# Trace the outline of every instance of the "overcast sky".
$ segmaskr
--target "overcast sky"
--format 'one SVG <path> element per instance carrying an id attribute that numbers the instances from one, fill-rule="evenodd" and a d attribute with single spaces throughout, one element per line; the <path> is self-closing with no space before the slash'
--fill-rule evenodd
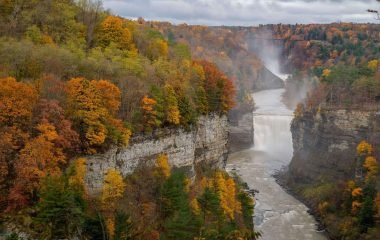
<path id="1" fill-rule="evenodd" d="M 175 23 L 181 23 L 211 25 L 238 25 L 245 26 L 272 23 L 325 23 L 342 21 L 349 22 L 375 22 L 374 16 L 366 12 L 367 9 L 380 9 L 380 4 L 374 0 L 104 0 L 104 4 L 105 8 L 110 9 L 114 13 L 124 17 L 135 18 L 142 16 L 144 18 L 150 20 L 158 20 L 169 21 Z"/>

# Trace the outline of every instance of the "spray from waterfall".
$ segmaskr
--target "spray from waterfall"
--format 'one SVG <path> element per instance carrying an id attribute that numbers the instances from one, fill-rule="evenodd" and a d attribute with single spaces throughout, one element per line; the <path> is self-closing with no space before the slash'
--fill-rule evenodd
<path id="1" fill-rule="evenodd" d="M 273 73 L 281 78 L 285 80 L 286 76 L 284 73 L 284 68 L 281 64 L 281 60 L 283 55 L 283 51 L 282 42 L 274 37 L 272 31 L 262 28 L 264 29 L 259 29 L 259 31 L 250 36 L 247 41 L 249 45 L 250 50 L 256 53 L 266 67 Z"/>
<path id="2" fill-rule="evenodd" d="M 247 40 L 250 51 L 253 51 L 261 60 L 267 69 L 285 81 L 285 90 L 283 96 L 283 100 L 289 109 L 295 109 L 297 104 L 304 101 L 308 92 L 318 85 L 318 79 L 303 73 L 299 74 L 290 74 L 288 67 L 284 63 L 288 64 L 287 57 L 284 50 L 283 41 L 279 38 L 275 36 L 271 30 L 264 27 L 261 27 L 254 33 L 248 36 Z"/>

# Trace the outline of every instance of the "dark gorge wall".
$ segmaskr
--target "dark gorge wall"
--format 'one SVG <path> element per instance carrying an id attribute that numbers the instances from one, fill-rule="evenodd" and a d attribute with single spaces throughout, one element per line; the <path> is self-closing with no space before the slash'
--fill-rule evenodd
<path id="1" fill-rule="evenodd" d="M 354 176 L 356 160 L 356 146 L 364 139 L 375 146 L 379 146 L 380 142 L 380 111 L 346 110 L 332 109 L 334 110 L 321 110 L 315 113 L 311 112 L 307 112 L 300 116 L 294 118 L 291 128 L 293 138 L 294 154 L 289 169 L 288 176 L 291 182 L 296 182 L 297 184 L 308 183 L 312 183 L 323 178 L 332 179 L 342 179 L 351 178 Z"/>

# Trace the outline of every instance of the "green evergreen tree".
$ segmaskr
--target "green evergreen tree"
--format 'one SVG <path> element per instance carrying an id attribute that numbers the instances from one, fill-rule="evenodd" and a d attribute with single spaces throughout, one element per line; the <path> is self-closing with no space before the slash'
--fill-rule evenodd
<path id="1" fill-rule="evenodd" d="M 196 91 L 196 100 L 197 110 L 198 114 L 203 115 L 208 113 L 208 106 L 207 95 L 205 89 L 201 86 L 199 86 Z"/>
<path id="2" fill-rule="evenodd" d="M 376 189 L 375 184 L 372 180 L 371 182 L 367 183 L 363 190 L 363 201 L 362 206 L 358 215 L 358 218 L 362 232 L 367 232 L 368 228 L 374 226 L 374 217 L 376 214 L 376 207 L 374 201 L 375 198 L 377 193 Z"/>
<path id="3" fill-rule="evenodd" d="M 60 177 L 47 177 L 43 181 L 40 193 L 40 200 L 36 207 L 36 215 L 35 220 L 40 226 L 43 233 L 40 236 L 49 239 L 70 239 L 79 234 L 83 224 L 85 216 L 84 214 L 85 208 L 85 204 L 81 194 L 70 187 L 68 179 L 65 175 Z"/>
<path id="4" fill-rule="evenodd" d="M 253 229 L 253 222 L 254 206 L 253 199 L 245 192 L 240 191 L 238 195 L 238 199 L 241 203 L 242 208 L 242 212 L 245 224 L 248 228 Z"/>
<path id="5" fill-rule="evenodd" d="M 196 236 L 199 231 L 200 226 L 200 222 L 197 218 L 192 212 L 189 201 L 189 197 L 185 190 L 185 176 L 182 172 L 174 171 L 170 177 L 166 181 L 163 185 L 161 192 L 162 208 L 162 212 L 164 220 L 164 230 L 162 234 L 162 239 L 174 239 L 192 240 Z"/>
<path id="6" fill-rule="evenodd" d="M 165 120 L 165 108 L 164 95 L 162 89 L 155 85 L 153 85 L 150 90 L 150 93 L 154 100 L 157 102 L 155 106 L 154 105 L 154 109 L 156 112 L 157 119 L 158 119 L 160 123 L 159 125 L 161 125 Z"/>
<path id="7" fill-rule="evenodd" d="M 186 96 L 183 96 L 179 98 L 178 104 L 181 117 L 180 121 L 182 125 L 194 124 L 196 121 L 197 116 L 194 110 L 194 108 L 191 104 L 189 100 Z"/>
<path id="8" fill-rule="evenodd" d="M 115 219 L 115 231 L 114 240 L 132 240 L 133 238 L 133 232 L 132 234 L 133 229 L 133 225 L 131 221 L 130 216 L 122 212 L 117 212 Z"/>
<path id="9" fill-rule="evenodd" d="M 218 217 L 222 216 L 222 212 L 220 208 L 220 200 L 218 194 L 213 189 L 207 188 L 206 188 L 203 193 L 198 199 L 199 204 L 202 212 L 204 221 L 210 216 L 214 216 Z"/>

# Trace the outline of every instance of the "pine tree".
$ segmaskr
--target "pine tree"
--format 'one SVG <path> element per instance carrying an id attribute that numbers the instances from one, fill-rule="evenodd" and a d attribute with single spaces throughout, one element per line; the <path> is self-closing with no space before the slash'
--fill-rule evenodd
<path id="1" fill-rule="evenodd" d="M 162 89 L 155 85 L 151 87 L 150 93 L 152 97 L 156 102 L 154 108 L 156 115 L 158 122 L 159 120 L 158 126 L 162 124 L 165 120 L 165 110 L 164 95 Z"/>
<path id="2" fill-rule="evenodd" d="M 180 172 L 174 172 L 167 180 L 164 184 L 162 188 L 161 194 L 163 214 L 165 220 L 164 225 L 164 230 L 162 235 L 162 239 L 171 239 L 173 240 L 178 239 L 189 240 L 193 240 L 197 234 L 200 227 L 200 223 L 196 216 L 192 212 L 189 201 L 189 197 L 185 190 L 186 186 L 185 175 Z"/>
<path id="3" fill-rule="evenodd" d="M 196 114 L 194 110 L 194 106 L 192 106 L 189 100 L 186 96 L 181 96 L 179 99 L 178 104 L 181 118 L 180 119 L 181 125 L 183 125 L 185 126 L 189 124 L 194 124 L 196 121 Z"/>
<path id="4" fill-rule="evenodd" d="M 133 224 L 132 224 L 130 216 L 129 216 L 123 212 L 117 212 L 115 218 L 115 234 L 113 240 L 130 240 L 134 239 L 133 232 Z"/>
<path id="5" fill-rule="evenodd" d="M 43 233 L 40 237 L 48 239 L 72 239 L 73 237 L 78 235 L 84 221 L 84 217 L 85 205 L 81 193 L 76 191 L 70 187 L 68 179 L 65 175 L 60 177 L 48 177 L 43 180 L 40 195 L 40 200 L 36 207 L 37 216 L 36 216 L 35 221 L 39 224 Z"/>

